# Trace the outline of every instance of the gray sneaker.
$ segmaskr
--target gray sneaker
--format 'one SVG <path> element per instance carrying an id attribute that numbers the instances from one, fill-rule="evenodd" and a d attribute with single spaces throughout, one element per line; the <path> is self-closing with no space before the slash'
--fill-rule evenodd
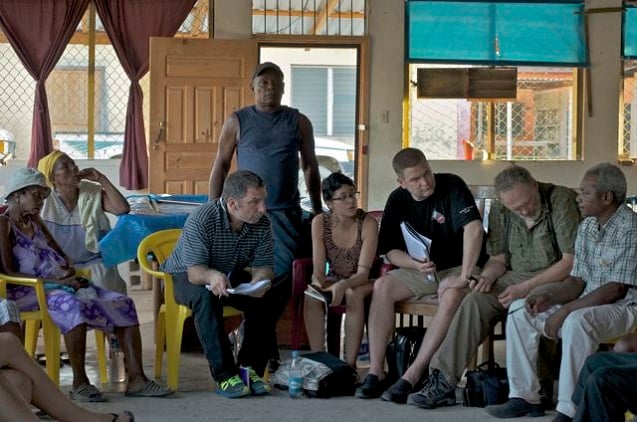
<path id="1" fill-rule="evenodd" d="M 442 406 L 450 406 L 456 404 L 455 387 L 448 382 L 442 372 L 435 368 L 427 379 L 421 391 L 411 394 L 407 398 L 407 404 L 423 408 L 430 409 Z"/>

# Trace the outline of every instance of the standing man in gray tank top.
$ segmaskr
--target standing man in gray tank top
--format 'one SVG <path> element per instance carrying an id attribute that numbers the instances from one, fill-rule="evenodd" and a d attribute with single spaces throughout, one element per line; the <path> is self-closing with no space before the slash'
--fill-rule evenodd
<path id="1" fill-rule="evenodd" d="M 292 261 L 304 251 L 309 256 L 309 239 L 303 239 L 302 211 L 299 204 L 298 177 L 299 164 L 303 171 L 314 214 L 321 213 L 320 180 L 312 124 L 308 118 L 296 109 L 281 105 L 284 88 L 283 73 L 277 64 L 266 62 L 257 66 L 252 76 L 251 87 L 256 104 L 237 110 L 225 121 L 221 130 L 218 150 L 210 176 L 210 199 L 217 199 L 221 194 L 223 183 L 230 169 L 232 159 L 236 149 L 238 169 L 251 171 L 257 174 L 264 180 L 267 191 L 266 204 L 267 214 L 271 222 L 274 236 L 274 266 L 275 278 L 273 287 L 267 294 L 272 304 L 272 316 L 279 318 L 289 300 L 291 293 L 291 273 Z M 273 332 L 268 358 L 279 359 L 275 332 Z"/>

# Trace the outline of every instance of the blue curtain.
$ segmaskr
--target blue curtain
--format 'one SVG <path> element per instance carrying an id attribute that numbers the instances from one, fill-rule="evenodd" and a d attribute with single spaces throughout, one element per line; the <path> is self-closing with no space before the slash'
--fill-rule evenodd
<path id="1" fill-rule="evenodd" d="M 623 31 L 623 57 L 629 59 L 637 59 L 637 7 L 627 7 L 624 14 Z"/>
<path id="2" fill-rule="evenodd" d="M 409 0 L 406 6 L 406 30 L 407 60 L 411 62 L 473 63 L 502 65 L 507 64 L 559 65 L 580 66 L 586 65 L 588 60 L 585 42 L 583 4 L 582 0 L 548 1 L 461 1 L 439 0 Z"/>

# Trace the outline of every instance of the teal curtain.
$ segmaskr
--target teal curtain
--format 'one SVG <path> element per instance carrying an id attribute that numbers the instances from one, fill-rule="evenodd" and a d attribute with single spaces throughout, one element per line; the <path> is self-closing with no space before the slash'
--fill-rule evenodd
<path id="1" fill-rule="evenodd" d="M 560 1 L 467 1 L 435 0 L 409 0 L 406 5 L 406 54 L 409 62 L 473 63 L 502 65 L 506 64 L 523 65 L 555 65 L 584 66 L 588 62 L 583 12 L 584 6 L 582 0 Z"/>
<path id="2" fill-rule="evenodd" d="M 637 7 L 627 7 L 624 13 L 623 32 L 623 57 L 629 59 L 637 59 Z"/>

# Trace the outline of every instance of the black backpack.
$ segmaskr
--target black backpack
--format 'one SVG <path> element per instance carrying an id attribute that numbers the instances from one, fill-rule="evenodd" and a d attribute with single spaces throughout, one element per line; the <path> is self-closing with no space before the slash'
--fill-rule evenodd
<path id="1" fill-rule="evenodd" d="M 415 327 L 401 327 L 396 330 L 394 337 L 387 347 L 386 353 L 386 357 L 388 368 L 388 379 L 394 381 L 401 377 L 413 362 L 418 352 L 427 328 L 414 326 Z"/>

